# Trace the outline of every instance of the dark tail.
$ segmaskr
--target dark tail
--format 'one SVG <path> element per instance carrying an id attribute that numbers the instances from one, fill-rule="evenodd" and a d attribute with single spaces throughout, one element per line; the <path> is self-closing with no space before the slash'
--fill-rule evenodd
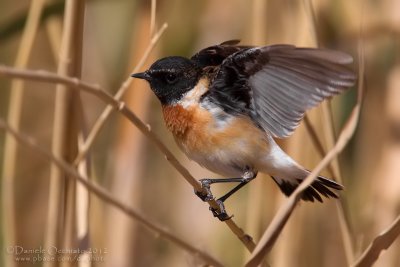
<path id="1" fill-rule="evenodd" d="M 331 191 L 331 189 L 339 190 L 343 190 L 343 186 L 329 179 L 322 176 L 318 176 L 318 177 L 307 189 L 303 191 L 302 200 L 314 202 L 314 200 L 318 200 L 319 202 L 323 202 L 321 195 L 327 198 L 338 198 L 337 194 Z M 290 181 L 285 180 L 281 179 L 277 179 L 271 176 L 285 195 L 288 196 L 295 190 L 302 181 L 301 179 L 297 179 L 297 183 L 295 184 Z"/>

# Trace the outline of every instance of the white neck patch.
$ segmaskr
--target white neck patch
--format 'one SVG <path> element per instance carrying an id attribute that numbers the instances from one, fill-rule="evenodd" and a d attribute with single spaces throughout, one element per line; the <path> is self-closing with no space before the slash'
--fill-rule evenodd
<path id="1" fill-rule="evenodd" d="M 194 88 L 183 95 L 182 99 L 177 102 L 177 104 L 181 105 L 182 107 L 187 108 L 194 105 L 198 105 L 200 100 L 201 96 L 208 91 L 208 81 L 205 79 L 200 79 L 198 83 Z"/>

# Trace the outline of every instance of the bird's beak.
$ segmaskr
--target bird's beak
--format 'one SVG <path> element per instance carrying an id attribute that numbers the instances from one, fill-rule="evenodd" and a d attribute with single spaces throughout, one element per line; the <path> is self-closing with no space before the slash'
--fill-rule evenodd
<path id="1" fill-rule="evenodd" d="M 150 80 L 151 78 L 152 77 L 148 74 L 147 70 L 146 72 L 137 73 L 131 74 L 131 77 L 136 78 L 147 80 Z"/>

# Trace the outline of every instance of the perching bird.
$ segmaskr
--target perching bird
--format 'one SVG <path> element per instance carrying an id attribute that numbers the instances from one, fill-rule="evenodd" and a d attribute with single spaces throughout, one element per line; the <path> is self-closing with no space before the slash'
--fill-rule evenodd
<path id="1" fill-rule="evenodd" d="M 229 178 L 200 180 L 208 195 L 198 195 L 204 200 L 213 199 L 209 184 L 221 182 L 240 182 L 237 186 L 218 200 L 222 211 L 212 211 L 222 221 L 231 218 L 226 214 L 223 203 L 227 198 L 251 180 L 255 178 L 258 172 L 269 174 L 285 195 L 289 196 L 310 172 L 290 157 L 275 143 L 274 138 L 285 138 L 292 134 L 307 110 L 315 106 L 325 99 L 342 92 L 355 84 L 356 76 L 343 65 L 352 63 L 352 57 L 344 53 L 325 49 L 300 48 L 290 45 L 274 45 L 261 47 L 243 46 L 238 45 L 239 41 L 233 40 L 201 50 L 190 59 L 177 56 L 163 58 L 157 61 L 146 72 L 131 74 L 136 78 L 145 79 L 161 103 L 165 122 L 168 129 L 173 135 L 178 145 L 188 157 L 209 170 Z M 302 199 L 306 201 L 322 200 L 321 196 L 337 198 L 337 194 L 331 190 L 342 190 L 343 186 L 320 175 L 303 193 Z"/>

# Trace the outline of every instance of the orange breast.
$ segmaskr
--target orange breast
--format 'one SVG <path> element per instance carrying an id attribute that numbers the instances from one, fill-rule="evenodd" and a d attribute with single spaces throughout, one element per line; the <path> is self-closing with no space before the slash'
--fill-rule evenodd
<path id="1" fill-rule="evenodd" d="M 255 126 L 250 119 L 242 117 L 232 118 L 226 126 L 219 127 L 210 112 L 196 105 L 185 108 L 180 105 L 164 106 L 162 109 L 167 128 L 172 132 L 178 144 L 190 157 L 190 154 L 211 154 L 223 150 L 238 154 L 254 153 L 254 151 L 265 151 L 267 145 L 265 133 Z"/>
<path id="2" fill-rule="evenodd" d="M 172 106 L 165 106 L 162 108 L 165 122 L 168 129 L 171 131 L 179 145 L 182 144 L 189 147 L 193 147 L 203 144 L 201 145 L 207 144 L 207 130 L 212 122 L 212 117 L 208 112 L 200 110 L 201 109 L 197 105 L 185 108 L 180 105 L 176 105 Z"/>
<path id="3" fill-rule="evenodd" d="M 182 138 L 187 135 L 189 131 L 191 131 L 196 123 L 194 119 L 195 115 L 193 108 L 189 109 L 185 109 L 180 105 L 174 105 L 170 106 L 163 106 L 162 109 L 166 125 L 169 131 L 171 131 L 175 137 Z"/>

